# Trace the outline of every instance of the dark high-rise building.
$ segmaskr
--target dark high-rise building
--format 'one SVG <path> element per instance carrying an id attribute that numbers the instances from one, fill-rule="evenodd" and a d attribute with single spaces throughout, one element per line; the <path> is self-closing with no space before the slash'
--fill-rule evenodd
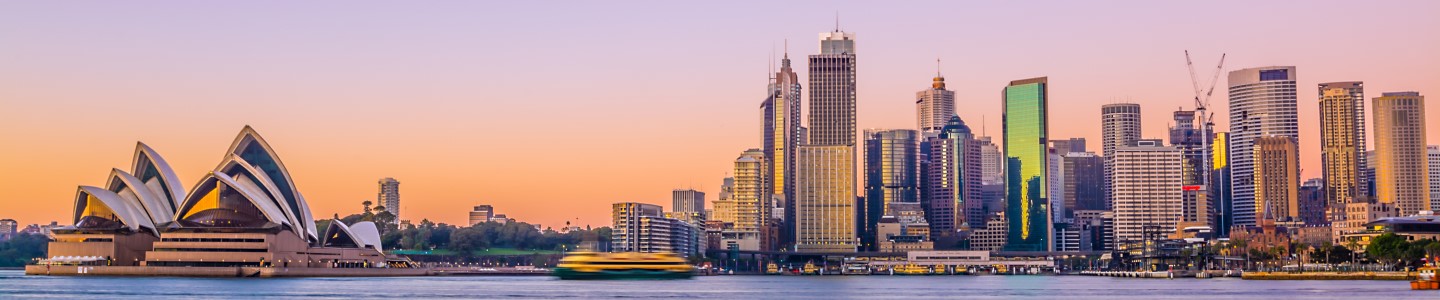
<path id="1" fill-rule="evenodd" d="M 1047 186 L 1048 156 L 1048 83 L 1045 77 L 1013 81 L 1003 90 L 1004 130 L 1004 155 L 1006 159 L 1007 189 L 1007 210 L 1005 214 L 1009 227 L 1005 249 L 1009 251 L 1049 251 L 1052 246 L 1050 242 L 1052 222 Z"/>
<path id="2" fill-rule="evenodd" d="M 1208 194 L 1212 207 L 1216 207 L 1215 224 L 1214 232 L 1219 236 L 1229 236 L 1230 228 L 1233 224 L 1233 207 L 1230 196 L 1231 192 L 1231 176 L 1229 162 L 1229 137 L 1227 132 L 1217 132 L 1214 139 L 1210 144 L 1211 152 L 1211 181 L 1210 190 Z"/>
<path id="3" fill-rule="evenodd" d="M 1073 217 L 1073 211 L 1082 210 L 1106 210 L 1105 205 L 1103 188 L 1104 168 L 1104 158 L 1090 152 L 1071 152 L 1064 157 L 1065 185 L 1065 206 L 1072 212 L 1068 215 Z"/>
<path id="4" fill-rule="evenodd" d="M 876 245 L 876 228 L 878 220 L 883 216 L 900 216 L 899 212 L 894 211 L 892 203 L 912 204 L 911 207 L 919 205 L 918 193 L 917 148 L 917 131 L 905 129 L 885 130 L 865 130 L 865 194 L 863 205 L 857 206 L 858 228 L 862 248 L 873 250 Z"/>
<path id="5" fill-rule="evenodd" d="M 925 151 L 930 159 L 927 170 L 925 199 L 926 217 L 930 225 L 932 238 L 940 249 L 954 246 L 960 236 L 960 232 L 971 226 L 978 226 L 975 220 L 984 219 L 984 203 L 980 201 L 982 173 L 980 145 L 975 139 L 969 127 L 957 116 L 952 116 L 937 136 L 927 140 Z"/>
<path id="6" fill-rule="evenodd" d="M 1300 188 L 1298 192 L 1299 202 L 1299 219 L 1307 225 L 1329 225 L 1326 215 L 1327 206 L 1323 179 L 1317 178 L 1313 178 L 1306 181 Z"/>

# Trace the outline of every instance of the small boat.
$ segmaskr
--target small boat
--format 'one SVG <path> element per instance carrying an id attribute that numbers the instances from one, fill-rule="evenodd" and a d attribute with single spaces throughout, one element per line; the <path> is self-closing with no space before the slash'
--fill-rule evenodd
<path id="1" fill-rule="evenodd" d="M 571 252 L 561 259 L 560 263 L 553 269 L 552 274 L 562 279 L 687 279 L 693 276 L 694 268 L 678 255 L 671 253 L 641 253 L 635 252 L 613 253 L 581 252 Z"/>
<path id="2" fill-rule="evenodd" d="M 969 269 L 965 266 L 956 266 L 954 269 L 954 274 L 968 274 Z"/>
<path id="3" fill-rule="evenodd" d="M 776 263 L 768 263 L 766 267 L 766 274 L 776 275 L 777 274 L 781 274 L 781 271 Z"/>
<path id="4" fill-rule="evenodd" d="M 1434 266 L 1429 265 L 1419 268 L 1417 271 L 1415 280 L 1411 281 L 1411 290 L 1435 290 L 1440 289 L 1440 278 L 1437 278 L 1437 268 Z"/>
<path id="5" fill-rule="evenodd" d="M 934 274 L 933 270 L 928 266 L 923 266 L 913 263 L 902 265 L 894 268 L 894 274 L 899 275 L 929 275 Z"/>
<path id="6" fill-rule="evenodd" d="M 808 262 L 802 267 L 801 274 L 811 275 L 814 274 L 819 274 L 819 268 L 811 262 Z"/>

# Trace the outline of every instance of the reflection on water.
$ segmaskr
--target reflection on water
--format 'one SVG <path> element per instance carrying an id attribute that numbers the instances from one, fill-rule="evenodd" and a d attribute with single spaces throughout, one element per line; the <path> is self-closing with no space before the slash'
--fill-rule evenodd
<path id="1" fill-rule="evenodd" d="M 723 276 L 698 277 L 692 280 L 644 281 L 562 281 L 547 277 L 411 277 L 387 278 L 176 278 L 23 276 L 22 271 L 0 271 L 0 299 L 27 298 L 149 299 L 233 299 L 242 297 L 330 299 L 381 298 L 405 299 L 468 298 L 556 299 L 629 298 L 823 299 L 1017 298 L 1054 299 L 1223 299 L 1236 298 L 1259 299 L 1410 299 L 1440 297 L 1440 293 L 1432 291 L 1410 291 L 1407 282 L 1395 281 L 1248 281 L 1236 279 L 1136 279 L 1070 276 L 930 276 L 912 277 L 890 276 Z"/>

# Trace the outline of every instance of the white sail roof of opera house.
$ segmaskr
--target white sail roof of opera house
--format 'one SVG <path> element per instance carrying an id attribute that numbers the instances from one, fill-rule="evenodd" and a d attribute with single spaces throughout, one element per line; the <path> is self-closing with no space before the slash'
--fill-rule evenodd
<path id="1" fill-rule="evenodd" d="M 155 225 L 137 201 L 128 200 L 120 195 L 102 188 L 91 186 L 80 186 L 77 190 L 73 222 L 75 228 L 90 229 L 115 229 L 124 228 L 136 232 L 149 232 L 158 236 L 158 231 Z"/>
<path id="2" fill-rule="evenodd" d="M 364 248 L 368 247 L 379 251 L 383 251 L 383 249 L 378 229 L 373 222 L 358 222 L 353 225 L 346 226 L 341 220 L 333 219 L 325 232 L 324 239 L 320 245 L 324 247 L 347 247 Z"/>
<path id="3" fill-rule="evenodd" d="M 98 229 L 117 229 L 123 226 L 138 232 L 147 230 L 158 235 L 158 225 L 174 223 L 180 227 L 264 227 L 270 224 L 285 226 L 311 243 L 319 241 L 311 211 L 285 166 L 267 142 L 251 126 L 245 126 L 231 144 L 217 167 L 200 179 L 198 184 L 186 190 L 169 164 L 153 149 L 145 143 L 137 143 L 130 172 L 113 168 L 104 187 L 81 186 L 76 197 L 75 223 L 77 228 Z M 100 217 L 81 224 L 89 216 Z M 374 242 L 378 245 L 378 233 Z"/>
<path id="4" fill-rule="evenodd" d="M 266 190 L 271 190 L 278 193 L 274 200 L 286 214 L 286 220 L 294 220 L 291 226 L 299 229 L 302 234 L 312 241 L 318 240 L 314 221 L 310 213 L 308 205 L 295 186 L 290 174 L 273 149 L 251 126 L 245 126 L 232 143 L 225 155 L 227 161 L 233 156 L 237 156 L 249 164 L 262 174 L 254 174 L 258 183 L 266 185 Z M 228 162 L 222 162 L 220 168 L 224 167 Z M 266 177 L 267 182 L 257 177 Z"/>

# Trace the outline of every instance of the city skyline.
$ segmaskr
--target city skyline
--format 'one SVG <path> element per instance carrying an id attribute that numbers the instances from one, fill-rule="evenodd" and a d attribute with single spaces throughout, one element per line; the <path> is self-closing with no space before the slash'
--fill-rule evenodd
<path id="1" fill-rule="evenodd" d="M 558 9 L 565 23 L 518 30 L 483 26 L 487 22 L 449 19 L 404 24 L 337 15 L 352 28 L 315 23 L 238 4 L 230 14 L 184 28 L 165 28 L 173 22 L 197 20 L 100 4 L 83 8 L 43 7 L 50 3 L 4 4 L 34 14 L 0 18 L 0 34 L 20 46 L 0 50 L 0 138 L 12 146 L 0 151 L 0 188 L 10 192 L 0 216 L 28 224 L 65 221 L 75 184 L 100 185 L 107 178 L 96 167 L 126 167 L 136 139 L 163 150 L 188 190 L 220 154 L 214 149 L 235 126 L 254 125 L 278 145 L 319 217 L 359 212 L 361 200 L 375 201 L 375 179 L 392 177 L 405 181 L 405 219 L 463 224 L 474 203 L 491 203 L 521 220 L 554 226 L 578 219 L 577 225 L 609 225 L 608 207 L 615 202 L 667 203 L 669 190 L 690 187 L 709 193 L 720 190 L 714 184 L 732 170 L 736 150 L 761 147 L 754 134 L 761 72 L 771 72 L 761 61 L 788 39 L 797 57 L 816 54 L 814 34 L 832 29 L 829 8 L 716 34 L 737 41 L 712 50 L 716 36 L 687 36 L 686 32 L 713 31 L 726 14 L 766 16 L 751 6 L 696 9 L 695 20 L 667 17 L 650 22 L 678 25 L 656 30 L 651 23 L 585 15 L 587 3 Z M 1391 2 L 1363 8 L 1317 5 L 1309 16 L 1267 21 L 1260 17 L 1286 8 L 1264 2 L 1253 12 L 1200 10 L 1182 15 L 1164 32 L 1126 27 L 1165 18 L 1143 12 L 1173 11 L 1158 3 L 1095 11 L 1081 24 L 1064 24 L 1068 17 L 988 32 L 969 30 L 994 19 L 1019 14 L 1018 7 L 960 5 L 951 11 L 992 12 L 997 16 L 942 23 L 895 15 L 916 13 L 914 8 L 838 5 L 840 30 L 858 34 L 866 58 L 858 61 L 857 128 L 909 129 L 915 126 L 912 94 L 930 83 L 936 55 L 942 57 L 949 88 L 956 91 L 956 110 L 975 132 L 1003 146 L 999 90 L 1012 79 L 1049 76 L 1050 107 L 1054 121 L 1047 137 L 1100 140 L 1100 104 L 1139 102 L 1146 117 L 1141 138 L 1164 138 L 1170 111 L 1193 108 L 1181 50 L 1190 49 L 1202 66 L 1228 52 L 1225 71 L 1268 66 L 1295 66 L 1298 72 L 1300 180 L 1320 177 L 1318 82 L 1365 81 L 1370 99 L 1387 92 L 1416 91 L 1426 95 L 1440 89 L 1440 60 L 1431 55 L 1440 38 L 1404 34 L 1407 28 L 1437 28 L 1437 20 Z M 595 41 L 566 34 L 585 21 L 613 34 L 601 41 L 630 46 L 624 50 L 563 51 L 570 38 Z M 1335 31 L 1361 32 L 1360 45 L 1405 39 L 1421 46 L 1407 48 L 1325 49 L 1320 42 Z M 1222 20 L 1249 17 L 1271 25 L 1290 20 L 1312 29 L 1286 36 L 1243 32 Z M 691 55 L 710 55 L 714 51 L 731 55 L 701 66 L 701 75 L 657 78 Z M 550 140 L 553 136 L 588 145 L 582 154 L 525 145 Z M 453 41 L 484 37 L 490 42 L 535 44 L 535 54 Z M 1221 91 L 1211 98 L 1218 131 L 1228 131 L 1226 96 Z M 1341 10 L 1363 16 L 1355 21 L 1328 25 L 1324 10 Z M 1081 4 L 1056 3 L 1039 13 L 1058 14 Z M 206 13 L 210 6 L 175 5 L 174 12 Z M 642 46 L 655 35 L 678 36 L 668 44 Z M 388 11 L 414 20 L 434 11 Z M 1089 29 L 1096 38 L 1091 42 L 1065 35 Z M 512 7 L 531 16 L 552 12 L 538 7 Z M 1039 34 L 1044 42 L 1017 41 L 1017 33 Z M 1052 34 L 1037 29 L 1061 24 L 1073 27 Z M 433 57 L 411 57 L 401 52 L 440 51 Z M 1440 141 L 1440 129 L 1426 131 L 1431 145 Z M 484 15 L 492 13 L 480 6 L 457 11 Z M 446 30 L 446 22 L 461 22 L 466 31 Z M 1102 21 L 1107 16 L 1132 16 L 1132 21 Z M 1127 39 L 1135 34 L 1156 34 L 1154 40 Z M 277 22 L 273 26 L 249 21 L 261 16 Z M 274 33 L 282 25 L 296 25 L 292 33 Z M 235 109 L 233 114 L 212 115 L 218 108 Z M 477 53 L 446 52 L 444 45 Z M 706 91 L 690 100 L 686 90 Z M 250 44 L 286 45 L 275 50 Z M 794 67 L 804 79 L 808 65 Z M 573 210 L 556 212 L 557 203 Z"/>

